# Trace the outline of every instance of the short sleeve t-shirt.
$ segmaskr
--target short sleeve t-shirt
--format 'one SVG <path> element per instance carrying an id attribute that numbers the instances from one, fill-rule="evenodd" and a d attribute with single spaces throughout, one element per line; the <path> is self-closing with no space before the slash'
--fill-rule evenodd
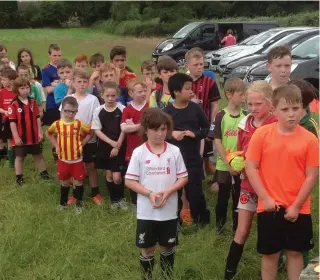
<path id="1" fill-rule="evenodd" d="M 159 192 L 167 188 L 170 188 L 175 183 L 177 179 L 188 176 L 186 168 L 181 154 L 179 148 L 169 143 L 165 142 L 165 149 L 163 153 L 159 155 L 153 153 L 150 149 L 148 142 L 146 142 L 134 150 L 132 157 L 129 164 L 125 178 L 138 181 L 144 187 L 154 192 Z M 138 194 L 137 197 L 137 219 L 148 220 L 163 221 L 175 219 L 177 218 L 178 203 L 178 197 L 177 192 L 171 195 L 166 203 L 163 207 L 154 209 L 148 197 Z"/>
<path id="2" fill-rule="evenodd" d="M 9 106 L 14 99 L 16 98 L 16 94 L 13 92 L 5 88 L 0 91 L 0 108 L 6 111 L 8 111 Z M 3 114 L 2 117 L 2 122 L 5 122 L 7 120 L 7 116 Z"/>
<path id="3" fill-rule="evenodd" d="M 123 111 L 121 123 L 122 126 L 125 125 L 126 120 L 131 118 L 134 124 L 138 124 L 141 122 L 141 118 L 144 111 L 148 109 L 149 107 L 148 103 L 145 104 L 139 108 L 135 107 L 132 103 L 126 107 Z M 127 146 L 125 160 L 129 161 L 133 152 L 133 150 L 142 144 L 142 140 L 140 134 L 139 136 L 139 132 L 134 132 L 132 133 L 128 133 L 127 136 Z"/>
<path id="4" fill-rule="evenodd" d="M 57 67 L 50 64 L 47 64 L 42 70 L 42 85 L 43 87 L 47 87 L 50 86 L 53 81 L 58 80 L 59 80 L 59 77 L 57 71 Z M 58 108 L 54 100 L 53 92 L 49 93 L 48 92 L 46 104 L 47 108 L 48 109 L 56 109 Z"/>
<path id="5" fill-rule="evenodd" d="M 87 93 L 85 98 L 81 100 L 77 99 L 76 95 L 72 93 L 72 96 L 76 98 L 78 102 L 78 111 L 75 117 L 77 119 L 81 121 L 88 126 L 92 126 L 91 125 L 93 118 L 94 111 L 100 106 L 99 100 L 95 96 Z M 89 143 L 95 143 L 96 141 L 96 137 L 95 135 L 90 139 Z"/>
<path id="6" fill-rule="evenodd" d="M 127 84 L 129 80 L 136 78 L 136 75 L 133 73 L 129 72 L 126 70 L 125 69 L 125 73 L 121 78 L 120 76 L 119 85 L 123 87 L 127 87 Z"/>
<path id="7" fill-rule="evenodd" d="M 306 167 L 319 167 L 319 147 L 317 138 L 311 133 L 298 125 L 292 134 L 281 134 L 278 130 L 278 123 L 268 124 L 257 129 L 250 140 L 246 156 L 246 160 L 256 161 L 259 162 L 259 173 L 263 184 L 268 194 L 281 206 L 288 207 L 294 202 L 306 177 Z M 310 203 L 311 197 L 309 196 L 299 211 L 302 214 L 310 214 Z M 263 201 L 259 197 L 257 212 L 263 212 L 264 208 Z"/>
<path id="8" fill-rule="evenodd" d="M 225 151 L 230 150 L 231 153 L 237 151 L 238 131 L 239 130 L 238 126 L 240 122 L 245 116 L 244 111 L 241 110 L 240 114 L 236 116 L 231 115 L 227 109 L 227 107 L 217 114 L 214 125 L 213 136 L 216 139 L 221 139 L 223 147 L 224 147 Z M 216 169 L 220 171 L 228 171 L 228 165 L 224 163 L 224 162 L 218 153 L 217 158 Z"/>
<path id="9" fill-rule="evenodd" d="M 167 104 L 173 103 L 174 100 L 169 93 L 165 93 L 161 90 L 163 89 L 161 88 L 158 90 L 153 91 L 151 95 L 150 96 L 149 104 L 150 108 L 158 108 L 163 109 L 167 107 L 169 105 Z"/>

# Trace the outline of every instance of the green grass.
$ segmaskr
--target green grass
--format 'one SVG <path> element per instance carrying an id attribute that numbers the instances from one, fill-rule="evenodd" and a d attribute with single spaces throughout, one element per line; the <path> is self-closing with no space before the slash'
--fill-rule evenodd
<path id="1" fill-rule="evenodd" d="M 32 158 L 28 157 L 25 163 L 25 187 L 19 188 L 14 186 L 15 177 L 13 171 L 9 169 L 6 162 L 0 162 L 1 193 L 0 203 L 0 279 L 9 280 L 61 280 L 82 279 L 99 280 L 103 279 L 122 280 L 133 280 L 140 279 L 138 259 L 139 251 L 135 246 L 135 217 L 131 212 L 125 213 L 111 212 L 104 182 L 104 174 L 100 171 L 100 186 L 105 202 L 101 207 L 94 206 L 88 197 L 90 189 L 86 188 L 85 211 L 80 215 L 76 215 L 73 208 L 62 212 L 57 210 L 59 195 L 59 182 L 56 180 L 51 183 L 44 183 L 39 180 L 38 172 L 33 165 Z M 110 36 L 87 29 L 59 30 L 29 30 L 0 30 L 1 43 L 7 46 L 11 59 L 15 58 L 18 49 L 23 46 L 32 49 L 37 63 L 42 67 L 47 61 L 47 48 L 50 43 L 60 43 L 65 58 L 73 59 L 80 51 L 89 55 L 101 51 L 106 57 L 111 47 L 117 44 L 122 44 L 128 47 L 128 64 L 138 73 L 140 61 L 150 58 L 152 48 L 162 39 L 139 39 Z M 212 218 L 211 225 L 199 232 L 188 228 L 185 235 L 180 235 L 180 245 L 177 249 L 175 269 L 176 279 L 191 280 L 222 280 L 226 256 L 232 239 L 231 226 L 228 222 L 226 233 L 218 237 L 215 233 L 214 207 L 216 202 L 217 194 L 210 193 L 204 185 Z M 256 252 L 256 223 L 254 222 L 251 235 L 246 245 L 242 261 L 239 266 L 239 273 L 235 280 L 256 279 L 260 265 L 259 256 Z M 316 249 L 319 245 L 318 241 L 319 209 L 318 204 L 319 198 L 317 187 L 314 191 L 312 206 Z M 48 142 L 46 142 L 44 156 L 49 172 L 55 174 L 56 168 L 51 156 Z M 157 266 L 155 279 L 160 279 L 160 272 Z M 312 256 L 318 256 L 318 249 L 311 251 Z M 285 279 L 284 273 L 279 279 Z"/>

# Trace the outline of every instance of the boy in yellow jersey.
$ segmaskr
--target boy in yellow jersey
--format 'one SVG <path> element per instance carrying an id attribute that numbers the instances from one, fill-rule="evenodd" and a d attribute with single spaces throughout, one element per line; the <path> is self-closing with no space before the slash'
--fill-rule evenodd
<path id="1" fill-rule="evenodd" d="M 83 181 L 86 175 L 82 155 L 82 141 L 85 136 L 91 133 L 91 129 L 82 122 L 76 119 L 75 116 L 78 111 L 78 102 L 73 96 L 67 96 L 62 102 L 61 120 L 55 121 L 47 130 L 46 135 L 54 147 L 56 147 L 56 151 L 58 155 L 58 177 L 61 182 L 60 207 L 62 209 L 66 208 L 70 186 L 70 180 L 74 178 L 76 201 L 76 210 L 78 214 L 82 211 L 83 185 Z"/>

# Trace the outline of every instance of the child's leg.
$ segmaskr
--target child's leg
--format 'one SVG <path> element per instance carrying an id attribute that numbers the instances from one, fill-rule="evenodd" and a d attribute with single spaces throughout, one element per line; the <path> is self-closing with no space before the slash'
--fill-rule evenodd
<path id="1" fill-rule="evenodd" d="M 9 162 L 9 164 L 10 168 L 14 168 L 15 166 L 15 158 L 12 147 L 11 139 L 7 139 L 7 154 Z"/>
<path id="2" fill-rule="evenodd" d="M 112 178 L 114 183 L 116 199 L 119 202 L 123 200 L 124 198 L 124 186 L 122 180 L 121 172 L 112 172 Z"/>
<path id="3" fill-rule="evenodd" d="M 160 246 L 160 262 L 162 273 L 164 277 L 164 279 L 171 279 L 172 277 L 172 273 L 174 264 L 175 254 L 175 247 L 166 247 Z"/>
<path id="4" fill-rule="evenodd" d="M 278 268 L 278 264 L 280 253 L 280 252 L 277 253 L 269 255 L 263 255 L 261 265 L 261 271 L 262 279 L 265 280 L 276 280 L 277 272 Z"/>
<path id="5" fill-rule="evenodd" d="M 286 250 L 287 266 L 288 279 L 291 280 L 298 280 L 303 269 L 303 257 L 301 252 Z"/>
<path id="6" fill-rule="evenodd" d="M 48 173 L 46 169 L 46 168 L 43 157 L 41 151 L 41 147 L 40 143 L 38 144 L 28 146 L 28 152 L 31 153 L 35 161 L 36 166 L 40 172 L 40 177 L 45 180 L 50 180 L 51 178 Z"/>
<path id="7" fill-rule="evenodd" d="M 4 142 L 2 138 L 0 138 L 0 150 L 4 150 L 5 146 Z"/>
<path id="8" fill-rule="evenodd" d="M 233 209 L 232 215 L 233 217 L 233 231 L 234 233 L 237 229 L 238 223 L 238 206 L 240 194 L 240 187 L 241 183 L 240 176 L 233 176 L 234 182 L 234 183 L 232 186 L 232 191 Z"/>
<path id="9" fill-rule="evenodd" d="M 113 208 L 117 206 L 117 192 L 114 181 L 113 180 L 113 172 L 110 170 L 106 170 L 106 184 L 109 194 L 111 204 L 111 208 Z"/>
<path id="10" fill-rule="evenodd" d="M 22 156 L 16 156 L 15 161 L 15 166 L 16 180 L 17 184 L 22 185 L 23 183 L 23 169 L 24 157 Z"/>
<path id="11" fill-rule="evenodd" d="M 152 279 L 152 275 L 154 264 L 154 259 L 155 249 L 155 245 L 154 247 L 144 248 L 141 250 L 140 259 L 140 263 L 143 273 L 143 280 L 150 280 Z"/>
<path id="12" fill-rule="evenodd" d="M 87 162 L 85 163 L 87 172 L 88 173 L 89 181 L 91 187 L 92 197 L 93 198 L 100 193 L 98 185 L 98 173 L 96 168 L 95 167 L 94 162 Z"/>
<path id="13" fill-rule="evenodd" d="M 237 271 L 237 268 L 242 256 L 244 245 L 249 235 L 254 215 L 254 212 L 246 210 L 239 209 L 239 217 L 238 226 L 235 235 L 234 239 L 231 244 L 228 255 L 227 260 L 225 274 L 225 280 L 232 279 L 235 275 Z"/>
<path id="14" fill-rule="evenodd" d="M 83 195 L 84 191 L 83 186 L 83 181 L 78 180 L 74 180 L 75 186 L 75 193 L 76 197 L 75 197 L 77 201 L 76 202 L 76 206 L 77 208 L 81 208 L 82 206 Z"/>
<path id="15" fill-rule="evenodd" d="M 60 205 L 61 207 L 65 207 L 67 206 L 68 198 L 70 187 L 70 178 L 69 180 L 65 180 L 61 181 L 60 196 Z"/>

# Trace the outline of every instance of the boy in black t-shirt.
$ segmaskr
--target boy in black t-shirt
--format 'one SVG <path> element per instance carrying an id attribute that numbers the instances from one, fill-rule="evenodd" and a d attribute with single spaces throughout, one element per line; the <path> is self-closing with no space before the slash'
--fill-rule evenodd
<path id="1" fill-rule="evenodd" d="M 188 172 L 189 179 L 188 183 L 185 187 L 187 200 L 189 201 L 191 213 L 194 222 L 203 226 L 210 223 L 210 212 L 208 208 L 207 210 L 205 197 L 202 188 L 202 174 L 203 176 L 202 159 L 200 153 L 200 144 L 201 140 L 207 137 L 210 125 L 204 112 L 199 105 L 191 101 L 194 95 L 192 89 L 192 78 L 186 74 L 178 73 L 170 77 L 168 85 L 169 90 L 174 102 L 168 105 L 164 110 L 167 113 L 173 118 L 174 129 L 172 135 L 171 143 L 179 147 L 186 165 Z"/>

